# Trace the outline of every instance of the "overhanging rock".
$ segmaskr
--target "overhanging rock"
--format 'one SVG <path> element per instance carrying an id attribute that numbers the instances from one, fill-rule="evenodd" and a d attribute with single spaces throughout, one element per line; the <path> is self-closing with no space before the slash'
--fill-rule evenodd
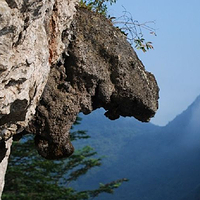
<path id="1" fill-rule="evenodd" d="M 73 147 L 70 141 L 69 131 L 79 112 L 87 114 L 98 108 L 103 107 L 106 111 L 105 115 L 109 118 L 114 120 L 121 116 L 132 116 L 143 122 L 147 122 L 155 113 L 158 107 L 158 94 L 159 90 L 154 76 L 150 73 L 145 71 L 144 67 L 131 46 L 127 41 L 125 36 L 116 28 L 112 24 L 109 20 L 98 14 L 79 8 L 70 28 L 63 32 L 63 42 L 68 42 L 68 34 L 72 34 L 72 39 L 68 47 L 59 62 L 51 67 L 49 78 L 36 112 L 35 118 L 29 124 L 26 131 L 36 135 L 35 140 L 39 153 L 44 157 L 52 159 L 70 156 L 73 151 Z"/>

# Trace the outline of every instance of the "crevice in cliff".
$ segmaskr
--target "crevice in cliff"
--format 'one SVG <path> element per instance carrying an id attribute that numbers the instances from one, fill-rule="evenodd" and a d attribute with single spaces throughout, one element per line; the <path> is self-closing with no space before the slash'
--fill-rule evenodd
<path id="1" fill-rule="evenodd" d="M 10 109 L 10 113 L 8 115 L 4 115 L 4 116 L 0 118 L 0 126 L 5 124 L 9 122 L 10 123 L 15 123 L 17 121 L 21 121 L 25 120 L 25 118 L 27 110 L 28 103 L 26 99 L 20 100 L 18 99 L 16 100 L 11 104 Z"/>
<path id="2" fill-rule="evenodd" d="M 7 87 L 14 86 L 15 85 L 19 85 L 23 83 L 28 79 L 25 78 L 21 78 L 17 80 L 13 79 L 12 79 L 4 86 Z"/>

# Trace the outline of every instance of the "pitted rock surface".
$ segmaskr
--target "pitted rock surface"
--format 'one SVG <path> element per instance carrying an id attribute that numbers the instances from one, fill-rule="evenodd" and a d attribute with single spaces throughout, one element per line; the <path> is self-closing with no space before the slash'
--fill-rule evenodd
<path id="1" fill-rule="evenodd" d="M 109 20 L 98 14 L 79 8 L 70 28 L 63 33 L 63 42 L 67 41 L 68 33 L 72 32 L 72 40 L 69 45 L 59 62 L 51 67 L 49 78 L 36 112 L 35 118 L 29 124 L 25 132 L 36 134 L 35 140 L 39 153 L 44 157 L 51 159 L 59 158 L 69 156 L 73 151 L 73 147 L 70 141 L 69 131 L 79 112 L 87 114 L 98 108 L 103 107 L 106 111 L 105 115 L 110 119 L 114 120 L 122 116 L 132 116 L 143 122 L 147 122 L 155 113 L 158 107 L 158 94 L 159 90 L 155 78 L 151 73 L 147 72 L 131 46 L 127 41 L 125 36 L 116 28 L 112 24 Z"/>

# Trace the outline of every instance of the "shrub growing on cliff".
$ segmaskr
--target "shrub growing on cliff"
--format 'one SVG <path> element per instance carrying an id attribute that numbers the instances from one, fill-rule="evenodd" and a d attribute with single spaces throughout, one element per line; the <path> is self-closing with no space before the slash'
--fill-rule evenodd
<path id="1" fill-rule="evenodd" d="M 137 49 L 141 50 L 145 52 L 153 48 L 152 42 L 146 42 L 144 37 L 143 36 L 142 30 L 148 30 L 152 35 L 156 35 L 155 30 L 155 29 L 148 25 L 154 23 L 153 21 L 142 23 L 142 24 L 132 18 L 131 14 L 125 10 L 124 9 L 123 15 L 116 19 L 115 17 L 110 17 L 108 14 L 108 4 L 113 5 L 111 4 L 116 3 L 116 0 L 80 0 L 80 4 L 79 5 L 95 12 L 103 15 L 110 19 L 114 19 L 113 24 L 118 27 L 121 31 L 121 32 L 127 36 L 127 40 Z"/>
<path id="2" fill-rule="evenodd" d="M 80 2 L 80 6 L 88 8 L 90 10 L 92 10 L 98 13 L 102 14 L 106 16 L 107 14 L 108 7 L 107 6 L 108 2 L 111 6 L 114 3 L 116 3 L 116 0 L 81 0 Z"/>

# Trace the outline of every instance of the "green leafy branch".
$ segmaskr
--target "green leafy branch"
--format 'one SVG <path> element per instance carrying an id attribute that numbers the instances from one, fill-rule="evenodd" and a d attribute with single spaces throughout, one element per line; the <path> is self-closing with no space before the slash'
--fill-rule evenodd
<path id="1" fill-rule="evenodd" d="M 135 44 L 135 48 L 137 49 L 141 49 L 144 53 L 145 52 L 148 50 L 153 49 L 153 47 L 152 42 L 143 42 L 146 40 L 143 38 L 136 38 L 138 39 L 134 39 Z"/>
<path id="2" fill-rule="evenodd" d="M 95 199 L 97 197 L 102 193 L 104 193 L 113 194 L 115 189 L 119 188 L 123 182 L 127 182 L 129 180 L 125 178 L 121 179 L 119 179 L 115 181 L 109 182 L 111 183 L 104 184 L 100 183 L 99 186 L 99 188 L 95 190 L 91 190 L 85 191 L 80 192 L 79 194 L 84 195 L 90 198 L 91 198 L 91 200 Z"/>
<path id="3" fill-rule="evenodd" d="M 108 8 L 107 4 L 113 5 L 111 4 L 116 3 L 116 0 L 80 0 L 79 5 L 82 7 L 84 7 L 97 13 L 99 13 L 105 16 L 107 16 L 107 12 Z"/>
<path id="4" fill-rule="evenodd" d="M 125 36 L 126 34 L 127 39 L 132 45 L 135 44 L 135 48 L 143 51 L 144 52 L 149 51 L 147 50 L 153 49 L 153 45 L 152 42 L 146 42 L 143 35 L 143 30 L 147 30 L 152 35 L 156 36 L 156 34 L 155 29 L 149 24 L 154 24 L 154 21 L 144 22 L 146 23 L 140 23 L 136 20 L 134 20 L 130 12 L 126 11 L 124 7 L 123 15 L 118 18 L 112 17 L 108 15 L 108 4 L 113 5 L 111 4 L 116 3 L 116 0 L 80 0 L 79 4 L 80 6 L 88 9 L 105 16 L 110 20 L 112 20 L 113 25 L 115 25 Z"/>
<path id="5" fill-rule="evenodd" d="M 135 44 L 135 48 L 143 51 L 144 52 L 149 51 L 147 50 L 153 49 L 153 45 L 152 42 L 146 42 L 145 38 L 144 40 L 143 32 L 144 30 L 149 32 L 152 35 L 156 36 L 156 32 L 155 28 L 151 27 L 153 26 L 151 25 L 156 23 L 153 21 L 149 21 L 142 23 L 140 23 L 136 20 L 134 20 L 130 12 L 126 11 L 126 10 L 124 7 L 123 15 L 118 18 L 112 18 L 113 20 L 113 24 L 118 27 L 121 31 L 121 32 L 127 36 L 127 39 L 132 45 Z"/>

